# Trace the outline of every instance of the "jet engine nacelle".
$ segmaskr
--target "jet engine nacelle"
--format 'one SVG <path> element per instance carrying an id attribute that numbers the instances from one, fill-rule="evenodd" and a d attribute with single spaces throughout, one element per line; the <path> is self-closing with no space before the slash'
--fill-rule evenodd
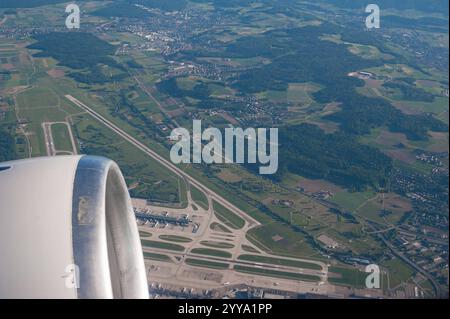
<path id="1" fill-rule="evenodd" d="M 59 156 L 37 158 L 0 163 L 0 298 L 149 298 L 143 256 L 136 222 L 126 184 L 117 164 L 105 158 L 93 156 Z"/>

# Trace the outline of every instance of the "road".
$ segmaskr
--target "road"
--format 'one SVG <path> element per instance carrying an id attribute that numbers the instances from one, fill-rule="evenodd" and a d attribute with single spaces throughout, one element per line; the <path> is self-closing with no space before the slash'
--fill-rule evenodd
<path id="1" fill-rule="evenodd" d="M 133 77 L 139 86 L 149 97 L 158 107 L 161 112 L 163 113 L 166 118 L 172 122 L 175 126 L 179 127 L 179 124 L 169 115 L 165 109 L 158 100 L 154 97 L 150 91 L 145 85 L 145 84 L 140 81 L 137 76 L 133 76 Z"/>
<path id="2" fill-rule="evenodd" d="M 248 223 L 250 227 L 260 225 L 260 223 L 240 209 L 206 186 L 199 182 L 194 178 L 160 155 L 130 135 L 101 115 L 71 95 L 65 95 L 66 98 L 73 103 L 87 112 L 96 119 L 133 145 L 154 159 L 174 173 L 187 181 L 192 185 L 196 187 L 205 193 L 209 197 L 241 217 Z"/>
<path id="3" fill-rule="evenodd" d="M 439 284 L 432 275 L 431 275 L 419 266 L 412 261 L 402 253 L 395 248 L 389 241 L 385 239 L 383 235 L 381 233 L 377 235 L 382 241 L 392 252 L 396 256 L 401 259 L 409 265 L 428 279 L 431 283 L 435 292 L 437 298 L 441 298 L 443 295 Z"/>
<path id="4" fill-rule="evenodd" d="M 44 132 L 44 136 L 46 147 L 47 155 L 50 156 L 55 156 L 58 152 L 62 152 L 67 153 L 72 155 L 76 155 L 77 154 L 77 150 L 75 140 L 70 126 L 68 122 L 44 122 L 41 124 Z M 70 139 L 72 147 L 72 152 L 56 150 L 55 146 L 54 141 L 51 129 L 52 124 L 61 124 L 66 125 Z"/>
<path id="5" fill-rule="evenodd" d="M 48 156 L 55 156 L 56 154 L 56 152 L 54 144 L 53 136 L 51 132 L 51 123 L 45 122 L 41 124 L 44 132 L 44 136 L 46 147 L 46 151 Z"/>

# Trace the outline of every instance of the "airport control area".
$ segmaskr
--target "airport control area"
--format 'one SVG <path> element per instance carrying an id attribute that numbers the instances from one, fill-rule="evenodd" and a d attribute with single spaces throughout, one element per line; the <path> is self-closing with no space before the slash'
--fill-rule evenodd
<path id="1" fill-rule="evenodd" d="M 341 298 L 356 295 L 368 297 L 379 297 L 383 295 L 368 289 L 353 289 L 331 284 L 328 280 L 330 263 L 324 260 L 284 258 L 269 254 L 245 237 L 247 232 L 251 227 L 257 227 L 258 223 L 247 216 L 238 216 L 223 207 L 214 206 L 212 200 L 195 189 L 196 201 L 192 197 L 192 192 L 188 190 L 187 195 L 188 205 L 183 208 L 163 207 L 142 199 L 132 199 L 142 244 L 150 293 L 152 298 L 176 298 L 180 297 L 197 298 L 280 298 L 337 297 Z M 338 273 L 330 276 L 339 277 Z"/>

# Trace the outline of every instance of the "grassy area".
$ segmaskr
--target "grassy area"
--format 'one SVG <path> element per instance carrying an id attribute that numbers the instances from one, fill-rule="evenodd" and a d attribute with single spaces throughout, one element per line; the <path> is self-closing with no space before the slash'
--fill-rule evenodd
<path id="1" fill-rule="evenodd" d="M 17 99 L 19 108 L 36 108 L 53 107 L 57 107 L 59 102 L 59 98 L 54 92 L 47 88 L 35 87 L 37 88 L 32 88 L 23 92 L 23 93 L 18 94 Z"/>
<path id="2" fill-rule="evenodd" d="M 287 266 L 292 267 L 304 268 L 316 270 L 322 270 L 321 266 L 317 264 L 300 261 L 284 259 L 268 257 L 263 256 L 253 255 L 243 254 L 245 255 L 241 255 L 237 258 L 240 260 L 250 261 L 275 265 Z"/>
<path id="3" fill-rule="evenodd" d="M 382 55 L 378 48 L 368 45 L 353 44 L 347 48 L 352 53 L 360 56 L 365 59 L 376 59 L 381 57 Z"/>
<path id="4" fill-rule="evenodd" d="M 444 97 L 438 97 L 432 102 L 425 102 L 409 101 L 401 100 L 397 103 L 402 107 L 406 109 L 413 111 L 426 112 L 430 112 L 438 115 L 444 112 L 449 110 L 449 105 L 448 98 Z"/>
<path id="5" fill-rule="evenodd" d="M 87 115 L 73 116 L 74 124 L 73 132 L 75 136 L 83 145 L 81 152 L 85 154 L 106 156 L 116 161 L 121 168 L 129 185 L 134 184 L 131 190 L 132 196 L 167 203 L 181 203 L 187 205 L 185 186 L 177 177 L 155 161 L 149 158 L 133 146 L 125 142 L 115 134 Z M 17 102 L 18 116 L 30 123 L 27 128 L 33 156 L 40 156 L 46 154 L 43 131 L 41 126 L 41 122 L 55 122 L 64 121 L 68 114 L 80 113 L 80 109 L 62 97 L 66 94 L 71 94 L 79 98 L 88 105 L 92 105 L 99 109 L 103 108 L 99 102 L 78 88 L 72 80 L 65 78 L 53 79 L 39 69 L 41 64 L 36 64 L 39 77 L 32 83 L 33 87 L 17 95 Z M 52 127 L 57 150 L 73 150 L 68 148 L 68 144 L 63 145 L 63 141 L 69 141 L 66 129 L 56 126 Z"/>
<path id="6" fill-rule="evenodd" d="M 41 78 L 34 83 L 34 87 L 26 90 L 18 94 L 15 100 L 17 117 L 30 123 L 26 127 L 27 134 L 31 145 L 32 156 L 42 156 L 46 155 L 46 148 L 44 134 L 41 123 L 46 122 L 64 122 L 66 117 L 70 114 L 73 114 L 76 110 L 67 106 L 65 103 L 60 103 L 59 96 L 53 91 L 53 83 L 47 78 Z M 61 128 L 58 134 L 58 128 L 54 138 L 56 146 L 62 148 L 63 151 L 72 151 L 69 140 L 67 129 L 65 133 Z"/>
<path id="7" fill-rule="evenodd" d="M 224 258 L 231 258 L 232 256 L 230 252 L 220 250 L 205 248 L 195 248 L 191 250 L 191 253 L 198 254 L 206 255 Z"/>
<path id="8" fill-rule="evenodd" d="M 209 241 L 202 241 L 199 243 L 205 246 L 216 248 L 227 249 L 233 248 L 236 247 L 232 244 L 223 242 Z"/>
<path id="9" fill-rule="evenodd" d="M 150 233 L 145 231 L 141 231 L 140 229 L 139 233 L 140 237 L 150 237 L 153 235 Z"/>
<path id="10" fill-rule="evenodd" d="M 328 280 L 330 283 L 347 286 L 350 286 L 358 288 L 365 288 L 365 280 L 368 274 L 364 272 L 354 269 L 338 267 L 329 267 L 329 273 L 337 274 L 337 277 L 328 276 Z"/>
<path id="11" fill-rule="evenodd" d="M 197 188 L 193 186 L 190 187 L 191 194 L 193 201 L 201 207 L 206 210 L 208 210 L 209 207 L 208 202 L 206 195 Z"/>
<path id="12" fill-rule="evenodd" d="M 351 193 L 351 192 L 344 191 L 336 194 L 332 197 L 330 201 L 338 205 L 344 209 L 352 212 L 354 211 L 367 200 L 375 196 L 375 193 L 370 191 L 366 192 L 355 192 Z"/>
<path id="13" fill-rule="evenodd" d="M 105 156 L 116 161 L 120 167 L 124 175 L 128 185 L 135 185 L 130 191 L 132 197 L 148 199 L 155 202 L 168 203 L 180 203 L 179 178 L 171 173 L 160 164 L 147 156 L 137 148 L 128 143 L 123 142 L 123 140 L 110 130 L 101 125 L 87 115 L 74 116 L 74 134 L 83 144 L 82 152 L 86 154 Z"/>
<path id="14" fill-rule="evenodd" d="M 306 240 L 303 234 L 294 231 L 284 224 L 274 222 L 268 225 L 250 229 L 247 233 L 247 239 L 253 244 L 264 251 L 277 255 L 288 257 L 297 257 L 304 258 L 321 259 L 321 257 Z"/>
<path id="15" fill-rule="evenodd" d="M 225 226 L 221 224 L 214 222 L 210 224 L 210 229 L 222 232 L 228 233 L 232 233 L 232 231 L 230 230 Z"/>
<path id="16" fill-rule="evenodd" d="M 177 242 L 183 243 L 187 243 L 192 241 L 192 239 L 186 237 L 173 235 L 160 235 L 159 238 L 163 240 Z"/>
<path id="17" fill-rule="evenodd" d="M 65 151 L 72 152 L 73 150 L 72 142 L 71 141 L 68 127 L 66 124 L 60 123 L 56 123 L 51 125 L 51 130 L 55 146 L 56 151 Z"/>
<path id="18" fill-rule="evenodd" d="M 244 220 L 239 216 L 233 213 L 223 206 L 215 201 L 213 201 L 213 205 L 215 213 L 218 219 L 224 223 L 227 226 L 234 229 L 239 229 L 243 228 L 245 224 L 245 220 Z"/>
<path id="19" fill-rule="evenodd" d="M 242 245 L 241 248 L 245 251 L 253 253 L 260 253 L 257 249 L 251 246 L 247 245 Z"/>
<path id="20" fill-rule="evenodd" d="M 234 270 L 244 273 L 273 277 L 293 280 L 312 281 L 320 281 L 320 277 L 312 275 L 301 274 L 274 270 L 258 268 L 243 266 L 239 265 L 235 265 Z"/>
<path id="21" fill-rule="evenodd" d="M 156 260 L 159 261 L 169 262 L 173 262 L 169 256 L 161 254 L 147 252 L 143 251 L 144 259 Z"/>
<path id="22" fill-rule="evenodd" d="M 287 98 L 288 102 L 298 103 L 302 106 L 306 106 L 311 104 L 315 101 L 311 98 L 310 94 L 315 92 L 319 90 L 321 87 L 313 83 L 290 83 L 288 89 L 287 94 Z"/>
<path id="23" fill-rule="evenodd" d="M 187 208 L 188 205 L 187 192 L 186 182 L 183 179 L 179 178 L 178 179 L 179 189 L 180 207 L 183 208 Z"/>
<path id="24" fill-rule="evenodd" d="M 389 271 L 389 284 L 390 288 L 394 288 L 403 282 L 407 282 L 414 274 L 414 270 L 407 265 L 398 258 L 395 258 L 390 260 L 383 263 L 383 264 Z"/>
<path id="25" fill-rule="evenodd" d="M 163 249 L 178 251 L 182 252 L 186 249 L 183 246 L 171 243 L 161 242 L 143 239 L 141 239 L 142 246 L 147 247 Z"/>
<path id="26" fill-rule="evenodd" d="M 195 78 L 191 77 L 180 77 L 176 79 L 177 86 L 181 89 L 184 90 L 192 90 L 198 82 Z"/>
<path id="27" fill-rule="evenodd" d="M 187 265 L 203 267 L 217 269 L 227 269 L 229 268 L 229 264 L 225 263 L 214 262 L 205 260 L 195 259 L 191 258 L 187 258 L 185 261 L 185 262 Z"/>
<path id="28" fill-rule="evenodd" d="M 356 288 L 366 288 L 365 281 L 369 273 L 352 268 L 348 268 L 333 266 L 329 268 L 329 272 L 328 281 L 331 283 L 339 285 L 355 287 Z M 386 288 L 386 282 L 387 284 L 386 276 L 382 274 L 380 280 L 381 287 L 382 289 Z M 329 273 L 333 273 L 337 275 L 336 277 Z"/>

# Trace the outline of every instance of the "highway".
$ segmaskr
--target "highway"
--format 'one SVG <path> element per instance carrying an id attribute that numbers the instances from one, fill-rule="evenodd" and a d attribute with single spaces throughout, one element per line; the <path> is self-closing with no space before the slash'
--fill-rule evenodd
<path id="1" fill-rule="evenodd" d="M 96 119 L 133 145 L 135 146 L 174 173 L 187 181 L 205 193 L 210 198 L 214 200 L 228 209 L 242 217 L 251 227 L 254 226 L 260 225 L 260 223 L 240 209 L 206 186 L 201 183 L 169 161 L 145 145 L 137 140 L 100 114 L 95 111 L 71 95 L 65 95 L 66 98 L 73 103 L 87 112 Z"/>
<path id="2" fill-rule="evenodd" d="M 435 292 L 436 297 L 441 298 L 445 295 L 443 295 L 439 284 L 432 275 L 431 275 L 403 254 L 387 240 L 385 238 L 382 233 L 379 233 L 378 236 L 383 243 L 392 251 L 394 255 L 401 259 L 409 265 L 415 270 L 422 274 L 425 277 L 430 281 Z"/>

